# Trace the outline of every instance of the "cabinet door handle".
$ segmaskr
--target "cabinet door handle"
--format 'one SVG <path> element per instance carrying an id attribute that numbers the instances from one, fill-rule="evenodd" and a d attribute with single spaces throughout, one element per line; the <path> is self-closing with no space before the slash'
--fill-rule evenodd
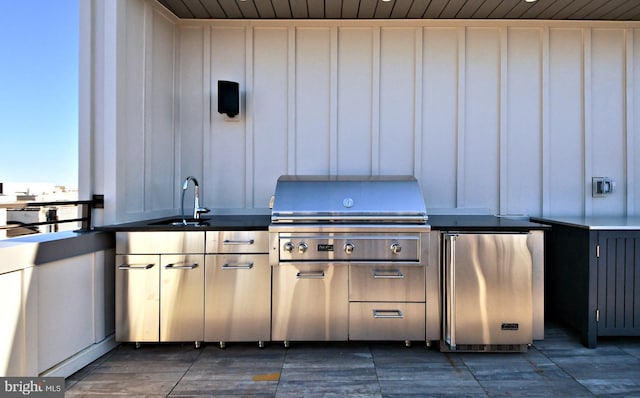
<path id="1" fill-rule="evenodd" d="M 242 264 L 232 264 L 226 263 L 222 265 L 221 269 L 226 270 L 234 270 L 243 269 L 247 270 L 252 269 L 254 264 L 253 262 L 248 262 L 250 263 Z"/>
<path id="2" fill-rule="evenodd" d="M 376 279 L 402 279 L 404 278 L 404 274 L 399 270 L 387 270 L 389 271 L 381 270 L 374 270 L 373 273 L 373 278 Z"/>
<path id="3" fill-rule="evenodd" d="M 121 270 L 144 270 L 152 268 L 155 265 L 152 263 L 149 264 L 137 265 L 121 264 L 118 268 Z"/>
<path id="4" fill-rule="evenodd" d="M 225 245 L 251 245 L 255 243 L 254 239 L 250 239 L 248 240 L 224 240 L 223 243 Z"/>
<path id="5" fill-rule="evenodd" d="M 163 268 L 168 269 L 194 269 L 198 267 L 198 265 L 197 263 L 187 264 L 183 263 L 183 265 L 175 264 L 171 263 L 173 264 L 168 264 Z"/>
<path id="6" fill-rule="evenodd" d="M 373 317 L 376 318 L 391 318 L 400 319 L 404 318 L 404 316 L 401 310 L 397 309 L 392 310 L 380 309 L 373 309 Z"/>
<path id="7" fill-rule="evenodd" d="M 298 279 L 324 279 L 325 275 L 324 271 L 313 271 L 311 272 L 297 272 L 296 277 Z"/>

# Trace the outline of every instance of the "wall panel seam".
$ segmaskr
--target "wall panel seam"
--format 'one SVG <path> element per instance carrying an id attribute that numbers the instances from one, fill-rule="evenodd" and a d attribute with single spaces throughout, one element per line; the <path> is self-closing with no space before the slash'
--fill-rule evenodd
<path id="1" fill-rule="evenodd" d="M 634 157 L 635 145 L 635 116 L 634 112 L 635 104 L 634 91 L 635 93 L 634 68 L 635 53 L 634 50 L 634 30 L 629 28 L 625 30 L 626 47 L 625 58 L 626 63 L 625 78 L 626 95 L 625 112 L 626 126 L 625 124 L 626 147 L 626 215 L 630 216 L 635 214 L 635 181 L 636 175 L 634 167 L 635 155 Z"/>
<path id="2" fill-rule="evenodd" d="M 152 210 L 149 203 L 149 198 L 147 193 L 152 191 L 149 179 L 151 168 L 148 164 L 150 160 L 149 152 L 150 148 L 149 137 L 149 131 L 152 131 L 153 127 L 151 120 L 153 119 L 153 107 L 149 105 L 154 92 L 149 93 L 148 91 L 152 90 L 152 70 L 150 64 L 152 58 L 153 36 L 153 17 L 152 12 L 145 2 L 144 19 L 144 26 L 143 28 L 145 37 L 143 53 L 143 78 L 144 89 L 142 95 L 143 106 L 142 106 L 145 117 L 142 134 L 142 142 L 144 143 L 143 158 L 141 162 L 143 168 L 144 188 L 142 195 L 143 204 L 142 209 L 143 212 Z"/>
<path id="3" fill-rule="evenodd" d="M 244 114 L 238 116 L 242 118 L 244 115 L 245 142 L 245 174 L 244 197 L 245 207 L 251 208 L 255 207 L 254 186 L 254 162 L 255 156 L 253 112 L 253 90 L 248 90 L 249 87 L 253 87 L 253 75 L 254 56 L 253 58 L 254 29 L 253 25 L 247 25 L 245 29 L 245 89 L 240 91 L 240 103 L 244 97 L 244 107 L 241 104 L 240 109 L 244 108 Z"/>
<path id="4" fill-rule="evenodd" d="M 371 113 L 371 144 L 371 175 L 378 175 L 380 172 L 380 115 L 381 67 L 381 28 L 378 27 L 373 30 L 373 66 L 372 75 L 373 79 L 372 86 Z"/>
<path id="5" fill-rule="evenodd" d="M 550 31 L 548 27 L 544 27 L 542 34 L 541 79 L 542 85 L 541 124 L 542 128 L 541 135 L 541 147 L 542 151 L 541 155 L 542 179 L 541 183 L 542 191 L 542 215 L 545 216 L 549 214 L 550 208 L 550 118 Z"/>
<path id="6" fill-rule="evenodd" d="M 338 152 L 337 148 L 338 134 L 338 84 L 338 45 L 339 35 L 337 26 L 332 26 L 330 30 L 330 71 L 329 118 L 329 175 L 336 175 L 338 172 Z"/>
<path id="7" fill-rule="evenodd" d="M 500 46 L 500 78 L 499 82 L 500 86 L 499 91 L 499 124 L 498 139 L 499 143 L 498 188 L 498 207 L 500 215 L 508 213 L 508 183 L 509 179 L 508 154 L 508 143 L 509 139 L 508 122 L 508 115 L 509 109 L 508 104 L 509 100 L 508 95 L 508 32 L 506 27 L 499 28 Z"/>
<path id="8" fill-rule="evenodd" d="M 208 159 L 211 159 L 211 149 L 212 109 L 211 70 L 211 41 L 212 33 L 211 29 L 207 27 L 202 30 L 203 40 L 202 47 L 203 49 L 202 64 L 203 71 L 202 76 L 202 85 L 204 104 L 203 103 L 202 125 L 203 137 L 202 141 L 201 166 L 202 168 L 201 172 L 205 181 L 211 181 L 213 178 L 208 176 L 213 169 L 210 164 L 206 164 Z M 213 196 L 210 190 L 206 190 L 209 200 L 204 201 L 205 204 L 213 201 Z"/>
<path id="9" fill-rule="evenodd" d="M 592 215 L 592 210 L 593 204 L 589 188 L 591 181 L 593 160 L 592 156 L 592 64 L 591 60 L 592 52 L 591 29 L 582 29 L 583 41 L 583 64 L 582 68 L 583 86 L 583 154 L 583 182 L 584 213 L 587 217 Z"/>
<path id="10" fill-rule="evenodd" d="M 295 155 L 295 138 L 296 128 L 295 114 L 296 90 L 295 85 L 296 73 L 295 69 L 296 45 L 296 29 L 293 25 L 288 28 L 288 48 L 287 71 L 287 94 L 288 98 L 287 105 L 287 145 L 286 149 L 287 159 L 287 172 L 290 174 L 295 174 L 296 170 Z"/>
<path id="11" fill-rule="evenodd" d="M 456 174 L 456 207 L 465 207 L 465 174 L 465 160 L 464 156 L 465 134 L 466 108 L 465 96 L 466 88 L 466 27 L 460 27 L 457 29 L 458 39 L 458 53 L 457 74 L 458 79 L 457 102 L 457 112 L 456 161 L 457 168 L 455 172 Z"/>
<path id="12" fill-rule="evenodd" d="M 171 58 L 173 63 L 172 68 L 172 84 L 171 88 L 172 94 L 172 113 L 171 117 L 172 121 L 173 155 L 173 168 L 173 179 L 174 183 L 178 177 L 179 178 L 180 150 L 180 137 L 178 133 L 179 125 L 179 101 L 177 100 L 178 86 L 178 77 L 180 72 L 178 60 L 179 52 L 179 44 L 180 34 L 175 23 L 173 23 L 172 36 L 172 56 Z M 171 201 L 171 207 L 175 209 L 175 202 Z"/>
<path id="13" fill-rule="evenodd" d="M 423 144 L 423 127 L 422 129 L 423 121 L 423 68 L 424 64 L 423 59 L 423 40 L 424 30 L 421 28 L 415 28 L 415 63 L 414 106 L 414 168 L 413 173 L 419 181 L 423 181 L 421 173 L 423 169 L 422 164 L 423 154 L 422 150 Z"/>
<path id="14" fill-rule="evenodd" d="M 182 124 L 180 101 L 175 100 L 176 96 L 174 94 L 174 110 L 175 114 L 173 130 L 174 142 L 174 161 L 173 174 L 174 185 L 178 186 L 180 179 L 182 168 L 182 145 L 183 135 L 181 126 Z M 182 48 L 182 34 L 180 29 L 176 29 L 176 33 L 177 37 L 176 41 L 177 45 L 174 51 L 175 68 L 174 75 L 174 90 L 178 97 L 183 97 L 182 70 L 181 66 Z M 175 189 L 172 198 L 172 207 L 177 208 L 177 195 Z"/>

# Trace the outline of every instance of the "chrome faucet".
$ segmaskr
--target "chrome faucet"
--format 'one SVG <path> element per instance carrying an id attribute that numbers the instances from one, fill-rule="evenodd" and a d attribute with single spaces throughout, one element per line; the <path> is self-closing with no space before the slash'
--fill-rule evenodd
<path id="1" fill-rule="evenodd" d="M 208 213 L 210 210 L 204 207 L 200 207 L 199 198 L 199 185 L 197 181 L 194 177 L 190 176 L 185 179 L 185 180 L 182 186 L 181 205 L 181 213 L 184 226 L 187 225 L 187 222 L 185 214 L 184 201 L 186 191 L 188 188 L 189 182 L 192 181 L 194 185 L 194 202 L 193 219 L 200 219 L 200 215 L 203 213 Z"/>

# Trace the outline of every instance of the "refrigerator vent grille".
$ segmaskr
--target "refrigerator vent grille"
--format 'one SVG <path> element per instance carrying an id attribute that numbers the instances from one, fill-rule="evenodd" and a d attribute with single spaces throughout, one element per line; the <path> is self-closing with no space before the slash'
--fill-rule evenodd
<path id="1" fill-rule="evenodd" d="M 455 351 L 472 352 L 527 352 L 528 348 L 528 344 L 457 344 Z"/>

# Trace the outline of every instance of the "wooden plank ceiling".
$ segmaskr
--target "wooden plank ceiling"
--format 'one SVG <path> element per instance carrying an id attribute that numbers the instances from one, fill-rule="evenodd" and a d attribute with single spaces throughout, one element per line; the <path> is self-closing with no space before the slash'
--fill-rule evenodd
<path id="1" fill-rule="evenodd" d="M 393 0 L 389 1 L 377 0 L 157 0 L 180 18 L 201 19 L 384 19 L 541 19 L 568 20 L 640 20 L 640 0 L 539 0 L 532 2 L 521 0 Z"/>

